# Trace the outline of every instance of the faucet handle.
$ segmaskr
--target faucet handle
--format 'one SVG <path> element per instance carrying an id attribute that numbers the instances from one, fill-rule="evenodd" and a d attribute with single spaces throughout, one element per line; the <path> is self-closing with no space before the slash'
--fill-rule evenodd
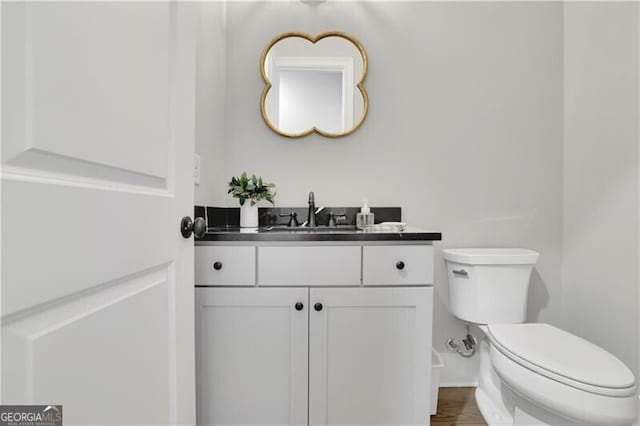
<path id="1" fill-rule="evenodd" d="M 289 227 L 298 227 L 299 225 L 296 212 L 291 212 L 287 214 L 279 214 L 280 217 L 290 217 L 289 221 L 287 225 Z"/>
<path id="2" fill-rule="evenodd" d="M 329 222 L 328 226 L 330 227 L 334 227 L 337 226 L 337 222 L 336 219 L 346 219 L 346 215 L 345 213 L 341 214 L 337 214 L 333 212 L 330 212 L 329 217 Z"/>

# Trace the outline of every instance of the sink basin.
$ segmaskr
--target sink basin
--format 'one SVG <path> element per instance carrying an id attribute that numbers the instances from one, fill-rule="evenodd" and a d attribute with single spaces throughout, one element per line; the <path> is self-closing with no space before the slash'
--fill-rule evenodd
<path id="1" fill-rule="evenodd" d="M 271 233 L 275 233 L 279 232 L 284 233 L 292 232 L 301 233 L 321 233 L 344 232 L 352 232 L 356 231 L 355 225 L 339 225 L 335 227 L 324 226 L 308 227 L 304 226 L 294 227 L 289 227 L 285 225 L 269 226 L 264 225 L 257 228 L 249 228 L 243 229 L 237 226 L 227 227 L 209 227 L 206 232 L 208 233 L 241 232 L 242 233 L 263 233 L 267 232 Z"/>
<path id="2" fill-rule="evenodd" d="M 307 227 L 308 226 L 300 227 L 274 226 L 269 228 L 265 228 L 264 231 L 271 232 L 325 232 L 348 231 L 355 231 L 356 227 L 353 225 L 339 225 L 334 227 L 325 226 Z"/>

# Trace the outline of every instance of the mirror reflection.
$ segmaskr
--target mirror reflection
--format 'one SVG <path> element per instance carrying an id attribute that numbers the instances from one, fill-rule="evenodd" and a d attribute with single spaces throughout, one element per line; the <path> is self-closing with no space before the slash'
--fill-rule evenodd
<path id="1" fill-rule="evenodd" d="M 366 115 L 368 104 L 367 94 L 363 84 L 367 70 L 367 59 L 364 49 L 356 39 L 347 34 L 339 32 L 327 32 L 314 37 L 304 33 L 286 33 L 277 37 L 268 44 L 261 57 L 261 72 L 265 85 L 261 102 L 261 110 L 263 118 L 268 126 L 281 135 L 289 137 L 300 137 L 315 132 L 328 137 L 344 136 L 353 132 L 361 125 Z"/>

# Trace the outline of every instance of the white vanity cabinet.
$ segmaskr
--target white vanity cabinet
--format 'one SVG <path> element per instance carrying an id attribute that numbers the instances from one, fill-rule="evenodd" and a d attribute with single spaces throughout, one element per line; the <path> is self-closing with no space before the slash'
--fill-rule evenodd
<path id="1" fill-rule="evenodd" d="M 429 420 L 433 290 L 431 286 L 433 274 L 432 245 L 369 245 L 361 243 L 336 245 L 252 245 L 253 253 L 245 253 L 255 264 L 255 285 L 239 287 L 235 278 L 227 285 L 214 278 L 226 265 L 217 270 L 202 268 L 199 277 L 216 285 L 196 283 L 196 336 L 198 425 L 428 425 Z M 239 245 L 221 245 L 197 246 L 195 250 L 210 249 L 196 258 L 210 266 L 225 256 L 225 247 L 237 251 Z M 373 271 L 366 273 L 367 265 L 386 271 L 389 284 L 382 284 Z M 366 258 L 369 248 L 379 261 L 372 263 Z M 402 286 L 405 277 L 410 277 L 410 285 Z M 394 265 L 399 262 L 405 263 L 401 270 Z"/>

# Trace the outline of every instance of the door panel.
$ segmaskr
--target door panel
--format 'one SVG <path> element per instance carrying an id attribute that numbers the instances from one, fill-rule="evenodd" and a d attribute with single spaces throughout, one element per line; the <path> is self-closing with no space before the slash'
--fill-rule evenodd
<path id="1" fill-rule="evenodd" d="M 5 123 L 8 133 L 21 137 L 10 138 L 2 147 L 5 165 L 31 152 L 105 167 L 166 180 L 168 173 L 168 147 L 170 139 L 170 62 L 175 56 L 176 8 L 167 2 L 151 6 L 140 3 L 81 3 L 47 2 L 40 4 L 30 2 L 23 5 L 5 5 L 4 16 L 6 60 L 13 63 L 6 66 L 4 76 L 13 82 L 8 96 L 20 99 L 21 108 L 10 108 Z M 19 163 L 30 163 L 25 159 Z"/>
<path id="2" fill-rule="evenodd" d="M 193 6 L 167 2 L 156 3 L 28 2 L 2 4 L 2 355 L 2 403 L 63 404 L 65 424 L 189 424 L 195 421 L 193 298 L 193 241 L 182 238 L 179 232 L 180 217 L 191 214 L 193 203 L 192 172 L 195 58 Z"/>
<path id="3" fill-rule="evenodd" d="M 99 292 L 87 295 L 59 306 L 52 306 L 4 325 L 4 361 L 9 368 L 5 369 L 5 380 L 22 385 L 7 387 L 3 397 L 8 401 L 64 401 L 64 413 L 72 413 L 73 417 L 90 419 L 107 424 L 118 424 L 123 420 L 120 416 L 126 414 L 126 422 L 131 424 L 164 423 L 168 417 L 170 395 L 166 385 L 169 381 L 168 358 L 169 337 L 166 327 L 159 327 L 156 320 L 168 317 L 167 267 L 147 273 Z M 85 389 L 88 377 L 102 384 L 105 390 L 118 388 L 130 395 L 143 395 L 143 397 L 128 400 L 110 398 L 109 393 L 90 388 L 79 394 L 74 390 Z M 110 401 L 109 410 L 104 410 L 105 398 Z M 143 303 L 147 306 L 143 313 L 139 308 Z M 65 353 L 65 358 L 50 355 Z"/>
<path id="4" fill-rule="evenodd" d="M 196 288 L 197 365 L 198 399 L 198 425 L 303 425 L 307 423 L 308 345 L 308 289 L 260 288 Z M 302 302 L 304 306 L 299 312 L 294 307 L 297 302 Z"/>
<path id="5" fill-rule="evenodd" d="M 429 399 L 432 302 L 432 288 L 365 288 L 343 289 L 310 289 L 310 304 L 322 303 L 322 311 L 310 311 L 309 394 L 309 424 L 314 425 L 424 425 L 429 423 Z"/>

